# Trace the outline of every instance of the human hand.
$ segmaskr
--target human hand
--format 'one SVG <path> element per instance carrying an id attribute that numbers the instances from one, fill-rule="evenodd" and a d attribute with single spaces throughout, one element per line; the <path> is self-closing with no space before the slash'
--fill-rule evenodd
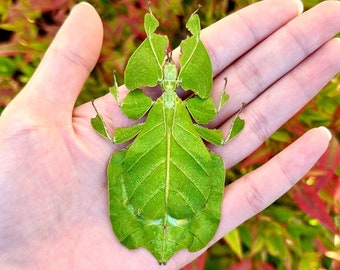
<path id="1" fill-rule="evenodd" d="M 96 114 L 89 102 L 74 109 L 74 104 L 84 82 L 96 62 L 100 50 L 103 31 L 100 19 L 94 9 L 85 4 L 80 4 L 75 7 L 48 50 L 41 64 L 28 84 L 8 106 L 0 117 L 0 219 L 0 269 L 178 269 L 195 258 L 201 253 L 178 252 L 165 266 L 159 266 L 155 259 L 144 249 L 128 250 L 118 242 L 112 231 L 108 211 L 106 168 L 110 154 L 122 146 L 113 145 L 97 135 L 90 125 L 90 118 Z M 220 126 L 226 133 L 230 117 L 238 110 L 242 102 L 248 103 L 241 115 L 246 121 L 246 127 L 238 137 L 224 146 L 210 148 L 223 157 L 226 167 L 230 167 L 247 156 L 316 94 L 340 69 L 340 63 L 337 58 L 340 51 L 339 40 L 330 40 L 340 30 L 340 2 L 328 1 L 299 16 L 297 1 L 264 0 L 232 15 L 203 30 L 201 37 L 212 58 L 215 77 L 213 90 L 217 97 L 224 84 L 223 77 L 228 76 L 228 93 L 232 97 L 211 126 Z M 241 223 L 266 207 L 284 193 L 307 172 L 328 146 L 328 134 L 322 129 L 313 129 L 260 168 L 238 180 L 226 188 L 223 204 L 223 213 L 220 226 L 214 241 Z M 131 123 L 123 115 L 112 97 L 108 95 L 96 100 L 96 105 L 103 116 L 110 129 Z"/>

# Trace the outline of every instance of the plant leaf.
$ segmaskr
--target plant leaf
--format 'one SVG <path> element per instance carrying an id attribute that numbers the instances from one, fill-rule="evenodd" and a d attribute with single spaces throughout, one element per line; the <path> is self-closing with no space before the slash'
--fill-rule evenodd
<path id="1" fill-rule="evenodd" d="M 253 262 L 249 259 L 246 259 L 242 260 L 236 264 L 228 268 L 230 269 L 227 270 L 253 270 L 252 263 Z"/>
<path id="2" fill-rule="evenodd" d="M 243 257 L 243 253 L 241 240 L 239 232 L 237 228 L 234 229 L 224 236 L 224 239 L 228 244 L 233 251 L 237 256 L 238 258 L 242 259 Z"/>
<path id="3" fill-rule="evenodd" d="M 204 270 L 205 268 L 205 264 L 207 256 L 207 252 L 204 252 L 195 260 L 184 267 L 183 270 Z"/>
<path id="4" fill-rule="evenodd" d="M 298 184 L 293 187 L 292 192 L 294 200 L 299 207 L 301 209 L 312 217 L 315 218 L 335 233 L 337 232 L 336 228 L 326 208 L 324 202 L 320 198 L 317 193 L 314 189 L 303 182 L 300 181 Z"/>

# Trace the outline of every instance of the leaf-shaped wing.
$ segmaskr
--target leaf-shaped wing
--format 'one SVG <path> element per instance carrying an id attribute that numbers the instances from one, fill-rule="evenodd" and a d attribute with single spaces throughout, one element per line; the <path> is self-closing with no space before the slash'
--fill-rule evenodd
<path id="1" fill-rule="evenodd" d="M 206 98 L 210 96 L 212 85 L 213 79 L 212 70 L 212 66 L 210 58 L 206 49 L 203 44 L 199 39 L 200 35 L 200 22 L 199 18 L 197 14 L 192 14 L 188 21 L 186 26 L 192 34 L 192 36 L 187 38 L 181 42 L 181 52 L 182 54 L 180 60 L 181 70 L 178 78 L 181 84 L 181 87 L 185 90 L 192 90 L 196 94 L 202 98 Z"/>
<path id="2" fill-rule="evenodd" d="M 134 90 L 139 87 L 147 86 L 149 87 L 156 86 L 158 82 L 162 80 L 162 65 L 164 61 L 166 52 L 166 47 L 168 44 L 168 37 L 154 33 L 159 24 L 159 23 L 151 12 L 145 15 L 144 23 L 144 27 L 147 35 L 147 37 L 142 43 L 135 51 L 130 58 L 125 69 L 124 76 L 125 83 L 126 87 L 130 90 Z"/>
<path id="3" fill-rule="evenodd" d="M 222 198 L 224 188 L 225 174 L 223 163 L 220 157 L 215 154 L 211 154 L 213 164 L 214 180 L 212 183 L 210 195 L 206 205 L 198 211 L 192 219 L 188 220 L 176 220 L 168 216 L 164 218 L 156 220 L 147 219 L 139 215 L 138 210 L 131 207 L 128 202 L 124 188 L 124 161 L 127 150 L 123 150 L 115 153 L 111 158 L 108 169 L 109 185 L 110 216 L 113 230 L 120 241 L 128 248 L 133 249 L 140 247 L 145 247 L 154 255 L 158 262 L 164 264 L 178 251 L 186 248 L 192 252 L 198 251 L 207 245 L 215 234 L 217 228 L 219 224 Z"/>
<path id="4" fill-rule="evenodd" d="M 125 160 L 126 182 L 126 189 L 127 195 L 132 206 L 139 209 L 141 215 L 151 219 L 158 219 L 168 215 L 178 219 L 188 218 L 194 214 L 196 208 L 202 207 L 205 203 L 209 194 L 211 162 L 210 155 L 200 137 L 193 126 L 189 115 L 183 103 L 178 104 L 176 109 L 163 109 L 163 100 L 159 99 L 153 106 L 149 113 L 142 131 L 128 149 Z"/>
<path id="5" fill-rule="evenodd" d="M 182 112 L 166 118 L 173 123 L 182 125 L 171 132 L 166 132 L 167 126 L 160 118 L 163 108 L 156 103 L 150 112 L 144 128 L 135 141 L 140 139 L 137 150 L 133 143 L 129 149 L 117 152 L 112 156 L 108 170 L 111 222 L 116 235 L 123 244 L 129 248 L 146 247 L 156 258 L 159 262 L 165 264 L 172 255 L 178 251 L 186 248 L 190 251 L 196 251 L 206 246 L 215 234 L 219 222 L 222 196 L 224 187 L 224 168 L 222 159 L 216 155 L 208 152 L 206 148 L 202 151 L 196 140 L 188 137 L 197 136 L 192 125 L 187 127 L 183 122 L 178 122 L 176 117 L 183 117 Z M 149 121 L 154 122 L 158 117 L 158 122 L 152 130 L 147 127 Z M 185 107 L 182 103 L 180 108 L 175 108 L 185 112 Z M 187 111 L 184 118 L 191 119 Z M 165 150 L 166 156 L 159 152 Z M 160 132 L 167 136 L 158 136 Z M 176 147 L 182 148 L 180 153 Z M 172 172 L 175 176 L 168 177 Z"/>

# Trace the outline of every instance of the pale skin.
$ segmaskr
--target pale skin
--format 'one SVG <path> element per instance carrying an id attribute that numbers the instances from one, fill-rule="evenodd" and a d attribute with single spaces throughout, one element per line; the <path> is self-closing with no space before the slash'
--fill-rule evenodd
<path id="1" fill-rule="evenodd" d="M 159 266 L 156 260 L 144 249 L 130 251 L 119 243 L 112 232 L 108 214 L 106 167 L 111 154 L 122 146 L 112 144 L 98 135 L 90 126 L 90 118 L 96 114 L 89 102 L 74 109 L 74 104 L 83 84 L 96 62 L 101 48 L 103 30 L 99 16 L 92 7 L 86 4 L 79 4 L 74 8 L 46 53 L 39 67 L 30 81 L 4 111 L 0 119 L 0 269 L 178 269 L 193 260 L 202 252 L 192 253 L 184 251 L 177 254 L 164 266 Z M 238 111 L 242 102 L 247 104 L 240 116 L 247 121 L 245 128 L 237 138 L 224 146 L 210 148 L 223 157 L 227 169 L 254 151 L 261 143 L 311 99 L 340 69 L 340 41 L 332 38 L 340 29 L 340 1 L 326 1 L 302 15 L 297 0 L 265 0 L 224 19 L 203 30 L 201 37 L 211 57 L 215 76 L 213 92 L 216 100 L 224 83 L 224 77 L 228 76 L 227 91 L 231 98 L 211 126 L 220 126 L 226 133 L 230 117 Z M 226 188 L 223 204 L 221 223 L 213 242 L 269 205 L 292 187 L 313 165 L 327 148 L 329 140 L 329 133 L 320 127 L 309 131 L 259 169 L 241 178 Z M 123 116 L 112 96 L 108 95 L 94 101 L 110 129 L 134 123 Z"/>

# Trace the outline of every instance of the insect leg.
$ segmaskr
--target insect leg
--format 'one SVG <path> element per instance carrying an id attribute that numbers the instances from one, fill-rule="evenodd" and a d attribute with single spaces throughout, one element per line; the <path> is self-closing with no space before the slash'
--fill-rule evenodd
<path id="1" fill-rule="evenodd" d="M 119 127 L 115 129 L 113 139 L 112 137 L 112 142 L 116 144 L 118 144 L 126 142 L 132 139 L 136 136 L 138 135 L 138 134 L 141 130 L 143 127 L 144 123 L 145 122 L 141 123 L 127 127 Z"/>
<path id="2" fill-rule="evenodd" d="M 92 126 L 97 132 L 98 133 L 105 138 L 111 141 L 112 141 L 112 139 L 107 129 L 104 121 L 102 117 L 99 113 L 96 107 L 95 108 L 94 100 L 92 100 L 92 105 L 96 112 L 96 116 L 93 118 L 91 118 L 91 124 Z"/>
<path id="3" fill-rule="evenodd" d="M 218 145 L 223 145 L 227 142 L 231 140 L 235 137 L 241 132 L 244 127 L 245 123 L 245 121 L 239 117 L 239 115 L 243 107 L 241 109 L 236 115 L 233 120 L 228 133 L 227 137 L 224 139 L 222 131 L 218 129 L 210 129 L 196 124 L 194 125 L 196 130 L 201 137 L 206 141 L 213 144 Z"/>

